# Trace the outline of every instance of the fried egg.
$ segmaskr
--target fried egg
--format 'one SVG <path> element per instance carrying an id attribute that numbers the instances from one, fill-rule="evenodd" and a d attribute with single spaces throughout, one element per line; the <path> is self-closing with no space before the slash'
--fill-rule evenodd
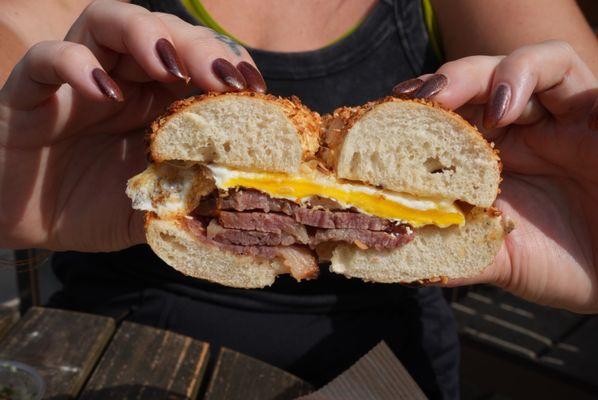
<path id="1" fill-rule="evenodd" d="M 303 203 L 315 196 L 327 198 L 335 201 L 345 208 L 354 208 L 362 213 L 403 223 L 407 223 L 414 227 L 433 225 L 443 228 L 453 225 L 462 225 L 465 221 L 464 213 L 451 200 L 418 196 L 410 194 L 390 191 L 360 183 L 338 181 L 332 176 L 321 173 L 312 168 L 302 168 L 299 174 L 293 175 L 281 173 L 247 171 L 239 170 L 217 165 L 206 165 L 212 174 L 216 187 L 223 190 L 235 188 L 246 188 L 258 190 L 267 194 L 274 198 L 286 199 L 299 203 Z"/>

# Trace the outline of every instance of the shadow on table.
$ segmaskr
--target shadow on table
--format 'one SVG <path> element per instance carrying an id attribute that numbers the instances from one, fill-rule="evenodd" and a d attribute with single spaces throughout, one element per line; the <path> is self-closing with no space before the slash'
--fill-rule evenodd
<path id="1" fill-rule="evenodd" d="M 130 384 L 126 385 L 120 385 L 94 390 L 85 391 L 79 398 L 81 400 L 92 400 L 96 399 L 100 400 L 109 399 L 153 399 L 176 400 L 186 400 L 194 398 L 195 394 L 182 394 L 160 388 L 150 386 L 146 386 L 138 384 Z M 73 398 L 71 397 L 60 395 L 49 397 L 48 400 L 70 400 Z"/>

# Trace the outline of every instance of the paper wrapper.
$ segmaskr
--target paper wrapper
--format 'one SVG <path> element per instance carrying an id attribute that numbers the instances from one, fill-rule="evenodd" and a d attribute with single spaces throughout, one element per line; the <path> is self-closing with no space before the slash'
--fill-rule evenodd
<path id="1" fill-rule="evenodd" d="M 296 400 L 361 400 L 365 399 L 378 400 L 388 400 L 407 399 L 412 400 L 427 399 L 424 394 L 385 342 L 381 342 L 362 357 L 351 367 L 322 388 L 308 395 L 297 398 Z"/>

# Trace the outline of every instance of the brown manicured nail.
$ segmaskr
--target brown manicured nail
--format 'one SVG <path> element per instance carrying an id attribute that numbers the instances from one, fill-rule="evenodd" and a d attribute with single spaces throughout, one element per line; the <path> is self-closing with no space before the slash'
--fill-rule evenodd
<path id="1" fill-rule="evenodd" d="M 442 74 L 434 74 L 427 80 L 424 83 L 417 91 L 413 96 L 413 98 L 422 99 L 428 99 L 436 95 L 448 85 L 448 80 L 446 76 Z"/>
<path id="2" fill-rule="evenodd" d="M 247 83 L 247 88 L 252 91 L 261 93 L 265 93 L 267 89 L 266 84 L 261 74 L 254 66 L 247 62 L 243 61 L 238 64 L 237 68 L 241 73 L 245 79 Z"/>
<path id="3" fill-rule="evenodd" d="M 486 129 L 490 129 L 495 128 L 506 112 L 510 102 L 511 96 L 511 89 L 509 85 L 502 83 L 495 87 L 492 94 L 489 102 L 487 103 L 485 111 L 483 124 Z"/>
<path id="4" fill-rule="evenodd" d="M 114 101 L 118 102 L 122 102 L 124 98 L 121 90 L 114 80 L 101 68 L 95 68 L 92 72 L 92 76 L 96 84 L 100 90 L 105 96 Z"/>
<path id="5" fill-rule="evenodd" d="M 424 83 L 424 81 L 418 78 L 413 78 L 415 79 L 410 79 L 402 82 L 396 85 L 392 90 L 393 95 L 400 97 L 409 97 L 421 88 Z"/>
<path id="6" fill-rule="evenodd" d="M 212 69 L 215 74 L 223 83 L 232 88 L 238 90 L 243 90 L 247 88 L 247 83 L 244 77 L 238 69 L 232 64 L 228 61 L 221 58 L 217 58 L 212 64 Z"/>
<path id="7" fill-rule="evenodd" d="M 166 70 L 173 75 L 185 81 L 185 82 L 189 82 L 190 78 L 186 69 L 184 65 L 180 59 L 177 52 L 171 42 L 164 38 L 160 38 L 156 43 L 155 47 L 159 57 L 163 64 Z"/>
<path id="8" fill-rule="evenodd" d="M 588 121 L 588 127 L 592 130 L 598 130 L 598 100 L 597 100 L 593 108 L 590 112 L 589 118 Z"/>

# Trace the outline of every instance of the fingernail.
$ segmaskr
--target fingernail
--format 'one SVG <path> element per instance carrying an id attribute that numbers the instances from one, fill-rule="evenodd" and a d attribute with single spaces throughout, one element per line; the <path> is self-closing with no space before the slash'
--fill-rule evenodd
<path id="1" fill-rule="evenodd" d="M 484 117 L 483 124 L 486 129 L 491 129 L 496 127 L 505 114 L 509 105 L 511 96 L 511 87 L 503 82 L 495 87 L 490 99 L 486 106 Z"/>
<path id="2" fill-rule="evenodd" d="M 393 95 L 400 97 L 410 97 L 414 93 L 420 89 L 424 83 L 424 81 L 418 78 L 413 78 L 415 79 L 410 79 L 402 82 L 396 85 L 392 90 Z"/>
<path id="3" fill-rule="evenodd" d="M 590 113 L 588 121 L 588 125 L 589 129 L 594 130 L 598 130 L 598 99 Z"/>
<path id="4" fill-rule="evenodd" d="M 166 70 L 173 75 L 185 81 L 185 82 L 189 82 L 190 78 L 186 69 L 184 65 L 181 61 L 176 50 L 170 41 L 164 38 L 160 38 L 156 43 L 155 47 L 159 57 L 163 64 Z"/>
<path id="5" fill-rule="evenodd" d="M 248 89 L 252 91 L 261 93 L 265 93 L 267 89 L 266 84 L 261 74 L 254 66 L 247 62 L 243 61 L 238 64 L 237 68 L 241 73 L 246 80 Z"/>
<path id="6" fill-rule="evenodd" d="M 427 99 L 433 97 L 446 87 L 448 83 L 448 80 L 446 76 L 442 74 L 434 74 L 427 80 L 423 84 L 417 91 L 413 96 L 413 98 L 422 99 Z"/>
<path id="7" fill-rule="evenodd" d="M 105 96 L 114 101 L 118 102 L 122 102 L 124 98 L 121 90 L 114 80 L 101 68 L 95 68 L 92 72 L 92 76 L 96 84 L 100 90 Z"/>
<path id="8" fill-rule="evenodd" d="M 241 73 L 228 61 L 222 58 L 218 58 L 212 63 L 212 67 L 213 71 L 218 78 L 225 84 L 230 87 L 237 90 L 244 90 L 247 86 L 245 79 Z"/>

